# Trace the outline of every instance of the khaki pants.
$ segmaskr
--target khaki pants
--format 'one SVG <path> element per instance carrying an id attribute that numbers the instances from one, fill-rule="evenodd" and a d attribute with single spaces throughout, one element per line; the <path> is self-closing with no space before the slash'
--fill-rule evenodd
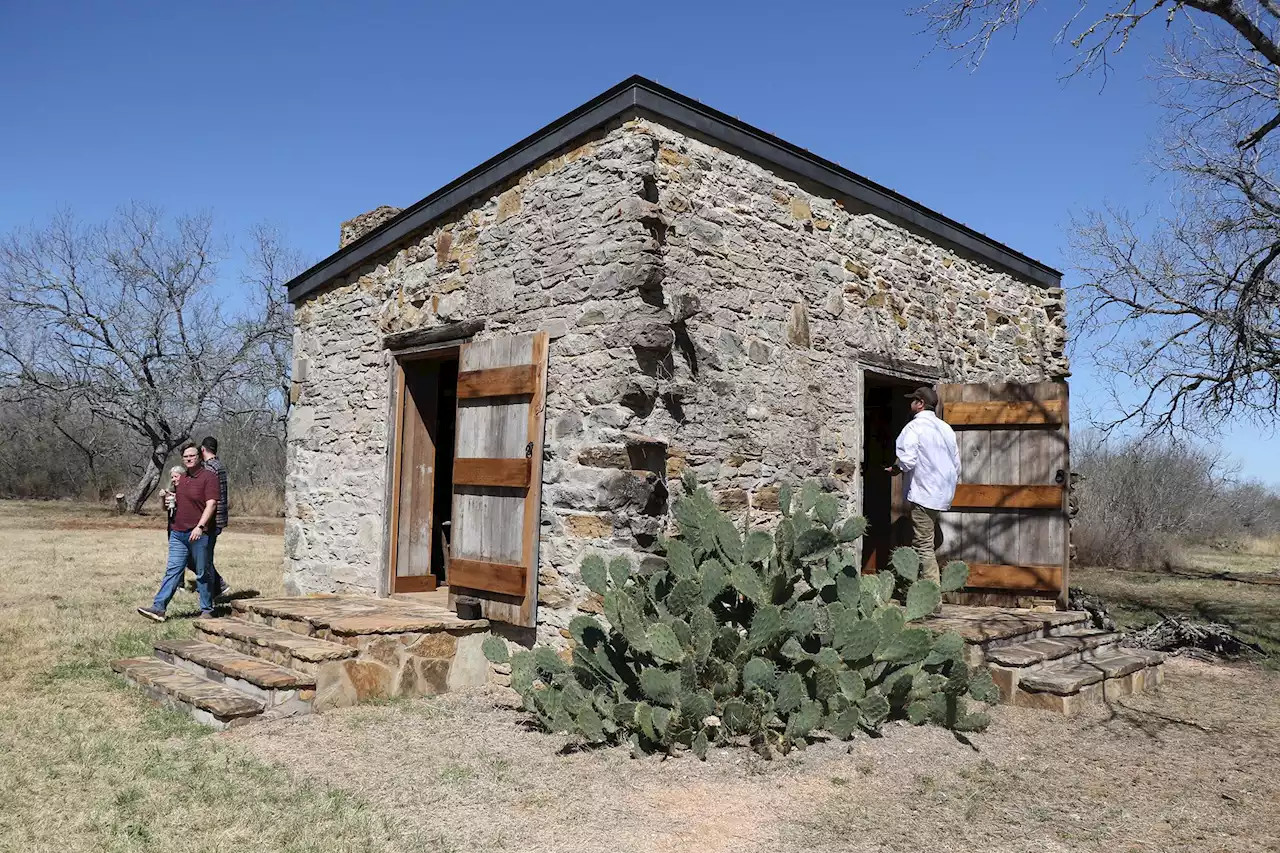
<path id="1" fill-rule="evenodd" d="M 920 577 L 940 583 L 940 572 L 935 549 L 936 533 L 940 512 L 910 502 L 910 516 L 913 531 L 912 546 L 919 556 L 922 563 Z"/>

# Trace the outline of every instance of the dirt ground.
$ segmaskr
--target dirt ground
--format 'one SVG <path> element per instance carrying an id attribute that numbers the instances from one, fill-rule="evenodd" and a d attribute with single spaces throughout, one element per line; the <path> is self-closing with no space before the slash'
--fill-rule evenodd
<path id="1" fill-rule="evenodd" d="M 520 715 L 486 692 L 380 704 L 214 734 L 154 706 L 118 682 L 105 666 L 115 656 L 142 653 L 156 637 L 190 633 L 186 617 L 155 627 L 131 612 L 155 591 L 164 557 L 163 528 L 76 526 L 79 509 L 0 501 L 0 850 L 348 851 L 783 851 L 1280 851 L 1280 700 L 1280 675 L 1264 668 L 1171 661 L 1165 688 L 1072 721 L 1033 711 L 998 708 L 991 729 L 967 745 L 938 729 L 891 726 L 880 739 L 818 745 L 771 763 L 739 750 L 713 750 L 710 759 L 633 760 L 622 750 L 574 751 L 560 738 L 529 730 Z M 220 566 L 233 585 L 279 592 L 281 537 L 241 531 L 219 542 Z M 182 592 L 171 613 L 193 614 L 195 596 Z"/>

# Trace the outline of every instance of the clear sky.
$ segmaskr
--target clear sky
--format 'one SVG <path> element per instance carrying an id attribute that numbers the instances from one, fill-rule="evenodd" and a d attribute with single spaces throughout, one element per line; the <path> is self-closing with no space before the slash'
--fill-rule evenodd
<path id="1" fill-rule="evenodd" d="M 380 204 L 407 205 L 631 74 L 640 73 L 882 183 L 1059 269 L 1067 269 L 1065 227 L 1071 213 L 1108 201 L 1141 209 L 1162 199 L 1144 163 L 1159 116 L 1145 78 L 1144 39 L 1131 46 L 1104 88 L 1097 77 L 1061 82 L 1071 51 L 1051 45 L 1058 19 L 1042 13 L 1012 41 L 1002 39 L 976 73 L 957 65 L 955 56 L 930 54 L 932 43 L 904 10 L 920 1 L 800 3 L 726 2 L 420 2 L 28 3 L 0 0 L 0 232 L 42 220 L 63 205 L 87 219 L 102 218 L 127 199 L 159 203 L 172 212 L 209 209 L 230 235 L 264 219 L 276 223 L 311 260 L 336 250 L 339 222 Z M 1243 473 L 1280 486 L 1280 443 L 1256 427 L 1241 427 L 1212 437 L 1243 463 Z M 1106 403 L 1096 380 L 1077 357 L 1072 414 Z"/>

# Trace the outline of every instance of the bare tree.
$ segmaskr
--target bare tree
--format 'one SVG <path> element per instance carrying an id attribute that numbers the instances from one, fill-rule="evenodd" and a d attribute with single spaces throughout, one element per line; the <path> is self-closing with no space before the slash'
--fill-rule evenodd
<path id="1" fill-rule="evenodd" d="M 269 333 L 263 324 L 227 314 L 216 291 L 218 265 L 223 255 L 208 216 L 179 217 L 167 222 L 158 209 L 132 204 L 101 225 L 84 226 L 68 213 L 57 214 L 44 228 L 19 230 L 0 242 L 0 374 L 9 378 L 5 388 L 39 392 L 56 405 L 82 407 L 97 419 L 119 425 L 140 438 L 147 452 L 140 476 L 127 499 L 137 513 L 157 486 L 167 455 L 190 438 L 195 425 L 207 418 L 215 392 L 243 381 L 256 366 L 255 358 Z M 91 437 L 69 436 L 82 445 Z"/>
<path id="2" fill-rule="evenodd" d="M 253 227 L 250 231 L 242 279 L 253 309 L 252 315 L 261 333 L 257 337 L 259 368 L 254 378 L 276 415 L 279 435 L 282 441 L 290 403 L 292 343 L 292 307 L 287 298 L 286 283 L 306 268 L 303 256 L 285 243 L 278 229 L 264 223 Z"/>
<path id="3" fill-rule="evenodd" d="M 1139 26 L 1164 25 L 1167 50 L 1158 63 L 1157 90 L 1168 119 L 1153 159 L 1177 189 L 1167 210 L 1152 222 L 1116 208 L 1087 214 L 1075 220 L 1072 242 L 1084 280 L 1086 328 L 1108 332 L 1107 346 L 1097 348 L 1099 361 L 1116 379 L 1117 423 L 1136 422 L 1152 430 L 1247 416 L 1272 427 L 1280 399 L 1280 182 L 1277 176 L 1280 129 L 1280 3 L 1275 0 L 1106 0 L 1100 3 L 1078 2 L 1058 34 L 1077 51 L 1071 74 L 1111 71 L 1110 59 L 1128 46 Z M 1039 0 L 934 0 L 917 9 L 941 44 L 978 63 L 999 32 L 1016 30 L 1028 15 L 1047 4 Z"/>

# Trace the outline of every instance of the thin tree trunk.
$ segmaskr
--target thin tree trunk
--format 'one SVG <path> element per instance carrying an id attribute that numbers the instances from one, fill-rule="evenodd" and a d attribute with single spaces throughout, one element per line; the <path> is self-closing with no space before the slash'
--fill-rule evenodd
<path id="1" fill-rule="evenodd" d="M 143 506 L 152 495 L 160 481 L 162 468 L 168 455 L 168 450 L 162 446 L 155 446 L 152 450 L 142 474 L 139 480 L 130 494 L 128 500 L 130 511 L 135 514 L 141 514 Z"/>

